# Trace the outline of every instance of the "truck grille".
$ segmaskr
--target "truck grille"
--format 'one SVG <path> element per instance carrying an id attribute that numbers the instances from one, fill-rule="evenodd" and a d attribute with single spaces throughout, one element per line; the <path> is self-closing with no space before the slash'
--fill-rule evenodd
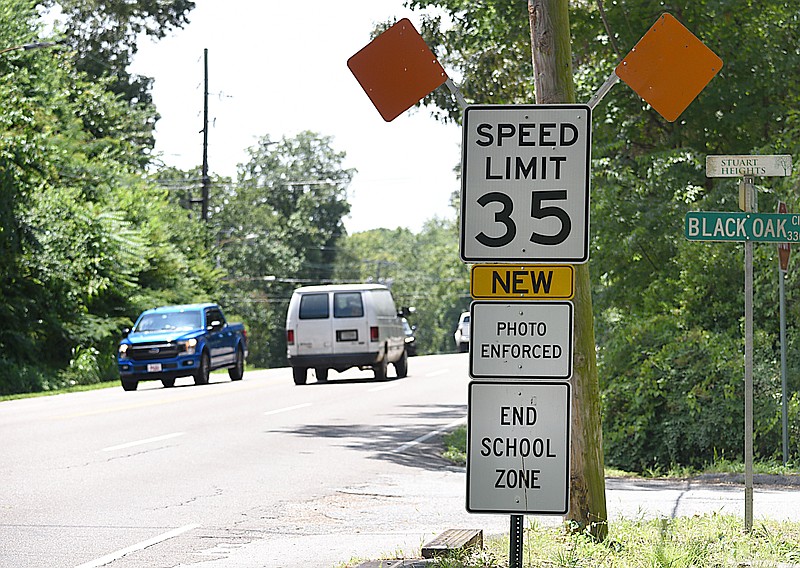
<path id="1" fill-rule="evenodd" d="M 139 361 L 155 360 L 176 357 L 180 351 L 178 344 L 167 342 L 155 342 L 153 343 L 145 343 L 132 346 L 129 352 L 129 356 L 132 360 Z"/>

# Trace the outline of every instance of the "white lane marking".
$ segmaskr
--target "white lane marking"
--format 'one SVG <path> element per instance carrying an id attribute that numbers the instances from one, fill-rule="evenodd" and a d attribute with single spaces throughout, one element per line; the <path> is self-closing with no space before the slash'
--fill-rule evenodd
<path id="1" fill-rule="evenodd" d="M 423 442 L 441 433 L 454 428 L 466 422 L 467 418 L 464 417 L 441 428 L 428 433 L 402 445 L 393 450 L 392 453 L 399 453 L 404 451 L 415 445 Z"/>
<path id="2" fill-rule="evenodd" d="M 264 412 L 264 415 L 271 415 L 290 411 L 307 407 L 312 406 L 312 403 L 305 403 L 287 407 L 278 409 L 270 411 Z"/>
<path id="3" fill-rule="evenodd" d="M 75 567 L 76 568 L 97 568 L 110 563 L 132 552 L 138 551 L 171 538 L 178 536 L 183 533 L 201 526 L 198 524 L 191 524 L 173 530 L 117 551 L 102 557 Z"/>
<path id="4" fill-rule="evenodd" d="M 368 392 L 377 392 L 388 389 L 393 388 L 402 384 L 398 381 L 393 381 L 393 382 L 374 387 L 370 389 L 368 389 Z"/>
<path id="5" fill-rule="evenodd" d="M 103 451 L 113 451 L 150 443 L 155 442 L 161 441 L 173 438 L 184 435 L 184 432 L 179 432 L 175 433 L 169 434 L 164 435 L 141 440 L 126 443 L 104 448 Z"/>
<path id="6" fill-rule="evenodd" d="M 450 371 L 446 369 L 440 369 L 440 370 L 429 373 L 424 376 L 429 377 L 439 376 L 445 374 L 446 374 Z"/>

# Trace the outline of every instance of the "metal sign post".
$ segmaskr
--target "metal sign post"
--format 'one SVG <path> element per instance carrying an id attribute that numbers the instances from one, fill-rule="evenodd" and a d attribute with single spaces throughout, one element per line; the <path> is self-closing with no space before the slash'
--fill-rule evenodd
<path id="1" fill-rule="evenodd" d="M 788 393 L 787 380 L 786 357 L 786 325 L 785 302 L 785 280 L 788 269 L 791 247 L 790 243 L 782 243 L 778 245 L 779 267 L 778 275 L 779 277 L 780 304 L 779 308 L 780 314 L 781 371 L 782 397 L 782 443 L 783 465 L 787 466 L 789 449 L 788 444 L 788 404 L 787 397 Z M 779 201 L 778 206 L 778 213 L 784 214 L 788 212 L 785 202 Z"/>
<path id="2" fill-rule="evenodd" d="M 745 403 L 744 431 L 745 436 L 745 532 L 751 532 L 753 524 L 753 240 L 744 242 L 745 254 Z M 745 212 L 750 212 L 754 210 L 755 189 L 752 176 L 744 176 L 744 183 L 746 190 Z"/>
<path id="3" fill-rule="evenodd" d="M 745 213 L 690 213 L 686 215 L 685 236 L 690 240 L 723 241 L 744 241 L 745 263 L 745 372 L 744 415 L 745 505 L 745 532 L 751 532 L 753 525 L 753 295 L 753 242 L 775 242 L 784 243 L 795 240 L 793 227 L 800 228 L 800 217 L 792 216 L 779 208 L 779 213 L 770 216 L 757 213 L 757 195 L 753 176 L 789 176 L 792 170 L 791 156 L 706 156 L 706 177 L 728 177 L 741 176 L 740 187 L 740 205 Z"/>

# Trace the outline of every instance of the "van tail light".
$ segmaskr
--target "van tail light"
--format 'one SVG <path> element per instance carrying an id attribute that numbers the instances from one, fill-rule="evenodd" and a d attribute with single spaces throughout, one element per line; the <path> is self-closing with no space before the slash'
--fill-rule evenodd
<path id="1" fill-rule="evenodd" d="M 290 345 L 294 345 L 295 338 L 294 335 L 294 330 L 289 329 L 291 330 L 287 330 L 287 344 Z"/>
<path id="2" fill-rule="evenodd" d="M 378 341 L 379 339 L 379 329 L 377 326 L 374 326 L 370 327 L 370 340 L 374 342 Z"/>

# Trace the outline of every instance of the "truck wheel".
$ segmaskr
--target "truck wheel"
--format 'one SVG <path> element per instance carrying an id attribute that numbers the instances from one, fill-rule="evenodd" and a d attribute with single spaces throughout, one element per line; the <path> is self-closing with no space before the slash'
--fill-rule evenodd
<path id="1" fill-rule="evenodd" d="M 387 378 L 388 364 L 387 356 L 385 354 L 383 358 L 378 364 L 372 366 L 374 372 L 374 376 L 375 380 L 384 380 Z"/>
<path id="2" fill-rule="evenodd" d="M 162 383 L 165 388 L 169 388 L 174 387 L 175 382 L 176 378 L 166 378 L 161 380 Z"/>
<path id="3" fill-rule="evenodd" d="M 408 373 L 408 355 L 404 348 L 404 350 L 399 360 L 393 363 L 396 372 L 397 378 L 405 378 Z"/>
<path id="4" fill-rule="evenodd" d="M 138 384 L 138 380 L 129 380 L 121 379 L 121 384 L 124 391 L 133 391 L 137 390 Z"/>
<path id="5" fill-rule="evenodd" d="M 233 381 L 237 381 L 243 379 L 244 369 L 244 356 L 241 347 L 237 348 L 235 365 L 228 369 L 229 378 Z"/>
<path id="6" fill-rule="evenodd" d="M 292 368 L 294 383 L 297 385 L 305 385 L 307 380 L 307 368 L 299 367 L 294 367 Z"/>
<path id="7" fill-rule="evenodd" d="M 195 372 L 193 376 L 195 385 L 203 385 L 208 384 L 209 380 L 210 370 L 210 361 L 208 353 L 204 351 L 201 356 L 200 361 L 200 365 L 196 372 Z"/>
<path id="8" fill-rule="evenodd" d="M 329 369 L 325 368 L 315 368 L 315 372 L 316 378 L 318 382 L 326 382 L 328 379 L 328 375 Z"/>

